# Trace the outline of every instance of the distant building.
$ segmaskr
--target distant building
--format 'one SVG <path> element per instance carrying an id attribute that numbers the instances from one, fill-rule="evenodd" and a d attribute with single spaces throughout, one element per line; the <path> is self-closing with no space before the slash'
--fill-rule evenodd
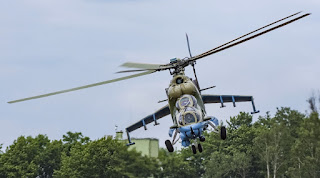
<path id="1" fill-rule="evenodd" d="M 136 151 L 141 152 L 143 156 L 144 155 L 151 157 L 158 157 L 159 149 L 159 140 L 155 138 L 131 138 L 131 141 L 136 143 L 133 145 L 129 146 L 129 150 L 136 149 Z M 124 140 L 123 137 L 123 132 L 121 131 L 117 131 L 116 134 L 115 139 L 119 140 L 123 142 L 127 142 L 127 140 Z"/>

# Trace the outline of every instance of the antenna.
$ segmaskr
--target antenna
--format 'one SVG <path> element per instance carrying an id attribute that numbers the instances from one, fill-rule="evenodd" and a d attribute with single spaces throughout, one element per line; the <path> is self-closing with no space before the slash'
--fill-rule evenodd
<path id="1" fill-rule="evenodd" d="M 195 65 L 195 61 L 193 61 L 192 60 L 191 65 L 193 69 L 194 75 L 195 76 L 196 84 L 199 90 L 199 93 L 200 91 L 201 93 L 200 88 L 197 77 L 196 72 L 194 65 Z M 191 53 L 189 41 L 188 34 L 186 33 L 187 44 L 190 57 L 191 58 L 192 58 L 192 54 Z"/>

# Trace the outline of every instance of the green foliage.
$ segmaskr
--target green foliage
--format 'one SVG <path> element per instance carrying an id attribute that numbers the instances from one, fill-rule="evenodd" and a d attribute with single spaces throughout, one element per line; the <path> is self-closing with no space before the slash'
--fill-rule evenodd
<path id="1" fill-rule="evenodd" d="M 84 137 L 81 132 L 77 132 L 73 133 L 69 131 L 68 133 L 67 131 L 67 135 L 63 135 L 64 148 L 64 152 L 65 152 L 67 156 L 70 156 L 70 151 L 73 146 L 80 144 L 82 145 L 87 143 L 90 142 L 90 138 L 88 137 Z"/>
<path id="2" fill-rule="evenodd" d="M 6 177 L 50 177 L 55 169 L 59 168 L 60 162 L 60 150 L 62 149 L 61 144 L 56 147 L 57 144 L 56 141 L 50 142 L 47 136 L 43 135 L 38 135 L 36 138 L 20 136 L 10 147 L 7 148 L 5 153 L 0 157 L 0 168 L 1 176 Z"/>
<path id="3" fill-rule="evenodd" d="M 157 172 L 157 166 L 155 160 L 146 157 L 142 157 L 140 154 L 135 151 L 128 151 L 126 146 L 122 143 L 115 140 L 102 138 L 98 140 L 90 142 L 85 145 L 78 144 L 71 148 L 70 155 L 68 157 L 65 153 L 62 157 L 62 164 L 61 169 L 55 172 L 55 177 L 123 177 L 148 177 Z"/>
<path id="4" fill-rule="evenodd" d="M 227 140 L 221 140 L 219 135 L 214 133 L 210 133 L 206 136 L 208 140 L 203 144 L 206 151 L 204 152 L 207 154 L 206 158 L 204 162 L 206 165 L 205 177 L 238 177 L 236 176 L 246 177 L 254 166 L 252 163 L 253 155 L 252 157 L 253 149 L 253 140 L 255 136 L 255 130 L 252 125 L 252 116 L 247 113 L 241 112 L 238 116 L 229 118 L 231 119 L 228 121 L 227 134 L 228 132 Z M 250 175 L 255 177 L 255 174 Z"/>
<path id="5" fill-rule="evenodd" d="M 126 146 L 121 142 L 119 142 L 110 138 L 107 139 L 103 138 L 98 140 L 92 141 L 87 137 L 85 137 L 80 133 L 73 133 L 69 132 L 63 136 L 63 140 L 56 140 L 50 141 L 46 135 L 39 135 L 34 138 L 21 136 L 11 145 L 7 148 L 5 153 L 0 154 L 0 177 L 42 177 L 46 178 L 53 177 L 143 177 L 158 176 L 160 171 L 158 163 L 156 159 L 143 156 L 134 150 L 132 151 L 128 151 Z"/>
<path id="6" fill-rule="evenodd" d="M 190 164 L 194 161 L 191 159 L 187 159 L 183 158 L 184 154 L 177 152 L 170 153 L 163 149 L 159 149 L 159 155 L 160 167 L 164 170 L 160 172 L 159 177 L 169 177 L 167 178 L 176 177 L 196 177 L 196 171 L 194 167 Z"/>
<path id="7" fill-rule="evenodd" d="M 312 177 L 320 177 L 320 120 L 318 112 L 311 112 L 309 116 L 288 108 L 279 108 L 273 118 L 268 112 L 265 116 L 261 116 L 253 124 L 251 115 L 243 112 L 227 121 L 227 140 L 221 140 L 220 135 L 213 132 L 205 132 L 206 141 L 201 143 L 204 149 L 202 153 L 193 154 L 190 147 L 171 153 L 161 148 L 157 159 L 143 156 L 134 150 L 130 151 L 123 143 L 111 138 L 103 138 L 92 141 L 78 132 L 74 133 L 70 132 L 63 136 L 63 140 L 50 140 L 44 135 L 39 135 L 34 138 L 21 136 L 10 145 L 4 153 L 0 152 L 0 178 L 5 177 L 92 177 L 215 177 Z"/>
<path id="8" fill-rule="evenodd" d="M 320 121 L 319 114 L 316 112 L 312 112 L 310 116 L 305 119 L 298 131 L 298 138 L 294 145 L 292 149 L 293 155 L 292 164 L 289 172 L 292 177 L 320 177 Z"/>
<path id="9" fill-rule="evenodd" d="M 69 145 L 73 145 L 77 143 L 85 144 L 89 142 L 90 141 L 89 137 L 84 137 L 81 132 L 77 132 L 73 133 L 69 131 L 68 133 L 67 131 L 67 135 L 63 135 L 63 139 L 64 143 L 68 144 Z"/>

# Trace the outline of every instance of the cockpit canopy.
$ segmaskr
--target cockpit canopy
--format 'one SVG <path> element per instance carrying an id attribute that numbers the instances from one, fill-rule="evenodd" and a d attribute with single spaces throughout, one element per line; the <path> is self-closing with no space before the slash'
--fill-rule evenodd
<path id="1" fill-rule="evenodd" d="M 179 110 L 183 109 L 181 108 L 192 107 L 196 107 L 197 105 L 197 101 L 195 97 L 191 95 L 183 95 L 176 103 L 176 108 Z"/>
<path id="2" fill-rule="evenodd" d="M 176 117 L 177 119 L 178 117 L 179 121 L 178 123 L 181 125 L 187 125 L 199 122 L 201 119 L 200 114 L 200 110 L 199 110 L 197 105 L 197 101 L 195 97 L 191 95 L 184 95 L 177 100 L 176 105 L 177 109 L 178 109 Z"/>

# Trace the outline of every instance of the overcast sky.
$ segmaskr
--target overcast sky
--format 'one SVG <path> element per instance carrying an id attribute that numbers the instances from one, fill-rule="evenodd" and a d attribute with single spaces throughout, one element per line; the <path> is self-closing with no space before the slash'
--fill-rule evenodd
<path id="1" fill-rule="evenodd" d="M 157 110 L 166 103 L 156 103 L 166 98 L 165 90 L 171 78 L 169 72 L 156 73 L 138 78 L 75 92 L 13 104 L 7 104 L 8 101 L 116 78 L 124 75 L 114 74 L 119 70 L 123 70 L 119 66 L 126 61 L 154 63 L 168 63 L 171 58 L 177 57 L 182 58 L 188 56 L 185 33 L 188 33 L 193 55 L 199 54 L 250 31 L 299 11 L 312 12 L 310 16 L 240 45 L 202 59 L 196 65 L 199 81 L 202 88 L 214 85 L 218 87 L 204 92 L 206 94 L 254 95 L 257 109 L 261 111 L 260 116 L 269 111 L 274 114 L 277 107 L 286 106 L 304 113 L 308 108 L 306 101 L 312 92 L 320 90 L 320 59 L 320 34 L 320 0 L 282 0 L 258 1 L 254 0 L 234 1 L 214 1 L 210 0 L 194 1 L 185 0 L 171 1 L 137 0 L 133 1 L 105 0 L 20 0 L 0 1 L 0 143 L 5 147 L 11 144 L 19 135 L 34 136 L 46 133 L 50 139 L 60 139 L 67 131 L 80 132 L 92 139 L 100 138 L 106 135 L 114 135 L 114 129 L 117 124 L 121 130 Z M 168 136 L 168 127 L 172 125 L 171 117 L 165 117 L 159 121 L 161 125 L 154 127 L 151 123 L 146 132 L 142 129 L 131 133 L 133 137 L 152 137 L 159 138 L 161 147 Z M 221 109 L 219 104 L 207 106 L 207 113 L 224 121 L 242 111 L 252 112 L 251 103 L 239 103 L 235 109 L 229 104 Z M 186 73 L 192 77 L 191 68 Z M 260 114 L 254 116 L 255 121 Z"/>

